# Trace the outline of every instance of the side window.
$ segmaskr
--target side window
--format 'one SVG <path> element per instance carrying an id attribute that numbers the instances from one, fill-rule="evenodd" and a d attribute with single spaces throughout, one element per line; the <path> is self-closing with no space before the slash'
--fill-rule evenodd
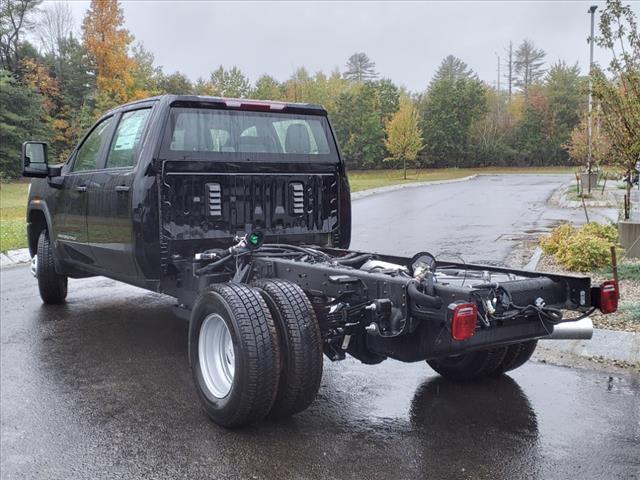
<path id="1" fill-rule="evenodd" d="M 139 146 L 146 120 L 151 110 L 150 108 L 146 108 L 127 112 L 123 114 L 119 123 L 107 157 L 106 168 L 125 167 L 132 167 L 135 162 L 135 155 Z"/>
<path id="2" fill-rule="evenodd" d="M 85 140 L 78 150 L 73 167 L 74 172 L 96 169 L 98 157 L 102 146 L 106 140 L 113 117 L 109 117 L 96 126 Z"/>

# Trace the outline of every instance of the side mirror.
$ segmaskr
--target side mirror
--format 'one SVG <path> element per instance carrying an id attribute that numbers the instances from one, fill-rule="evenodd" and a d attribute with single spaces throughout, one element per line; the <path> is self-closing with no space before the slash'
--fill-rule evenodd
<path id="1" fill-rule="evenodd" d="M 49 176 L 48 157 L 48 145 L 44 142 L 35 142 L 29 141 L 23 143 L 22 147 L 23 177 L 34 177 L 43 178 Z"/>

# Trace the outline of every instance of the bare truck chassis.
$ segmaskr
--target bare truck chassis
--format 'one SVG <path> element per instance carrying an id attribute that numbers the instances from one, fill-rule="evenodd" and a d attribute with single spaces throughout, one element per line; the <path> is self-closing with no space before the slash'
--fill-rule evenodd
<path id="1" fill-rule="evenodd" d="M 261 233 L 255 232 L 246 236 L 228 250 L 213 250 L 197 254 L 193 263 L 183 262 L 184 278 L 189 279 L 177 293 L 184 315 L 195 300 L 195 295 L 209 284 L 229 282 L 251 284 L 266 279 L 278 279 L 298 286 L 312 302 L 322 336 L 324 353 L 332 360 L 344 360 L 346 352 L 365 363 L 374 364 L 389 358 L 410 362 L 455 356 L 481 349 L 502 347 L 543 338 L 590 338 L 592 330 L 588 315 L 599 307 L 608 310 L 613 281 L 593 288 L 589 277 L 560 275 L 482 265 L 438 261 L 430 253 L 422 252 L 411 258 L 339 249 L 261 243 Z M 566 309 L 575 311 L 574 316 L 565 316 Z"/>

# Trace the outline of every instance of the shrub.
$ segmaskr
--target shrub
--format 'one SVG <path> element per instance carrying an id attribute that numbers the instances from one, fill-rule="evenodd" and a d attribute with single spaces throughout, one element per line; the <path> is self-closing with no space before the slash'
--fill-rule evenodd
<path id="1" fill-rule="evenodd" d="M 551 255 L 555 255 L 559 251 L 564 250 L 566 243 L 571 239 L 577 230 L 569 223 L 565 223 L 554 229 L 552 231 L 549 235 L 543 238 L 541 242 L 541 246 L 544 252 Z"/>
<path id="2" fill-rule="evenodd" d="M 580 230 L 580 234 L 592 235 L 607 241 L 608 242 L 613 245 L 618 242 L 618 230 L 616 226 L 612 224 L 605 225 L 594 222 L 592 222 L 583 226 Z"/>
<path id="3" fill-rule="evenodd" d="M 615 225 L 603 225 L 595 223 L 590 223 L 577 230 L 569 224 L 563 224 L 552 231 L 550 235 L 540 241 L 544 252 L 555 256 L 556 260 L 569 270 L 586 272 L 607 266 L 610 262 L 610 247 L 617 244 L 618 234 Z"/>

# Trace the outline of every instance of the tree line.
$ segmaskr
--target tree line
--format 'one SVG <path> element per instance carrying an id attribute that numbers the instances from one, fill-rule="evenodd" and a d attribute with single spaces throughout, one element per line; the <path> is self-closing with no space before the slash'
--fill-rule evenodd
<path id="1" fill-rule="evenodd" d="M 0 15 L 0 176 L 10 178 L 20 175 L 19 148 L 24 139 L 37 138 L 48 140 L 52 157 L 64 162 L 81 134 L 107 109 L 129 101 L 166 93 L 208 95 L 323 104 L 330 115 L 344 156 L 351 169 L 373 169 L 403 166 L 428 167 L 523 166 L 562 165 L 585 159 L 587 79 L 576 65 L 561 61 L 548 66 L 545 52 L 528 39 L 506 48 L 505 89 L 483 82 L 463 60 L 452 55 L 445 57 L 423 92 L 410 92 L 378 74 L 374 61 L 361 51 L 350 56 L 343 70 L 311 73 L 302 66 L 283 82 L 265 73 L 253 82 L 238 68 L 220 66 L 207 77 L 192 81 L 181 72 L 166 73 L 155 62 L 153 55 L 125 28 L 123 12 L 118 0 L 93 0 L 83 20 L 81 39 L 73 36 L 73 19 L 67 5 L 59 3 L 42 6 L 40 0 L 2 0 Z M 603 108 L 597 108 L 603 121 L 596 121 L 594 159 L 605 162 L 611 153 Z M 612 22 L 618 18 L 636 20 L 618 0 L 611 0 L 607 7 Z M 624 76 L 602 76 L 601 84 L 617 92 Z M 635 56 L 627 63 L 637 69 L 640 48 L 636 46 Z M 599 45 L 609 47 L 602 36 Z M 603 96 L 598 105 L 607 104 Z"/>

